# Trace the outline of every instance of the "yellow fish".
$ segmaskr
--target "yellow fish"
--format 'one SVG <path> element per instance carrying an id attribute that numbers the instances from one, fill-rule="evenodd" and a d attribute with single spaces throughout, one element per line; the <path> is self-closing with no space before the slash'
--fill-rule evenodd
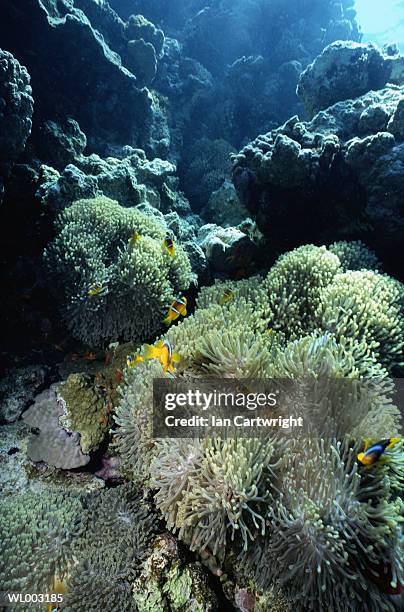
<path id="1" fill-rule="evenodd" d="M 175 253 L 175 249 L 173 240 L 168 236 L 164 239 L 163 244 L 163 249 L 168 252 L 168 254 L 172 257 L 174 257 Z"/>
<path id="2" fill-rule="evenodd" d="M 230 301 L 234 299 L 234 292 L 229 289 L 225 289 L 219 301 L 219 305 L 223 305 Z"/>
<path id="3" fill-rule="evenodd" d="M 136 243 L 140 240 L 141 236 L 139 232 L 135 231 L 134 232 L 130 239 L 129 240 L 129 245 L 130 247 L 134 247 Z"/>
<path id="4" fill-rule="evenodd" d="M 174 300 L 170 306 L 167 315 L 163 321 L 167 325 L 169 325 L 180 316 L 186 316 L 187 312 L 186 305 L 187 307 L 187 298 L 183 297 Z"/>
<path id="5" fill-rule="evenodd" d="M 94 297 L 104 293 L 106 289 L 106 287 L 101 283 L 95 283 L 90 286 L 88 291 L 87 294 L 89 297 Z"/>
<path id="6" fill-rule="evenodd" d="M 363 452 L 359 453 L 357 457 L 359 462 L 363 465 L 370 466 L 377 462 L 384 454 L 386 450 L 391 450 L 400 440 L 400 438 L 391 438 L 385 439 L 372 444 L 369 439 L 365 439 L 365 447 Z"/>
<path id="7" fill-rule="evenodd" d="M 170 373 L 174 373 L 174 364 L 178 364 L 181 360 L 181 356 L 177 353 L 172 351 L 172 347 L 170 342 L 167 338 L 165 341 L 161 340 L 154 345 L 145 344 L 144 359 L 148 360 L 151 359 L 157 359 L 162 365 L 165 372 L 169 371 Z"/>
<path id="8" fill-rule="evenodd" d="M 59 604 L 62 604 L 64 596 L 67 591 L 66 583 L 61 579 L 58 576 L 54 575 L 52 581 L 50 589 L 50 593 L 58 596 L 57 602 L 48 603 L 46 607 L 47 612 L 56 612 L 61 609 Z"/>
<path id="9" fill-rule="evenodd" d="M 144 361 L 144 359 L 142 356 L 138 355 L 130 354 L 132 355 L 128 355 L 127 358 L 126 362 L 128 367 L 133 368 L 138 364 Z"/>

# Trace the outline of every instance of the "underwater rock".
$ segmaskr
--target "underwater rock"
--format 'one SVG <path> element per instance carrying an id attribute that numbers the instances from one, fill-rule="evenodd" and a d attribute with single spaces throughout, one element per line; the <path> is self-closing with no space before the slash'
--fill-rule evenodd
<path id="1" fill-rule="evenodd" d="M 80 434 L 68 431 L 60 425 L 60 417 L 65 414 L 63 403 L 58 397 L 58 385 L 52 385 L 49 389 L 36 396 L 34 405 L 23 414 L 23 421 L 32 427 L 37 433 L 32 433 L 28 443 L 27 454 L 30 460 L 34 462 L 43 461 L 49 465 L 63 469 L 72 469 L 86 465 L 90 461 L 90 456 L 83 453 L 80 446 Z"/>
<path id="2" fill-rule="evenodd" d="M 32 89 L 30 85 L 30 76 L 27 70 L 10 52 L 0 49 L 0 205 L 3 198 L 4 180 L 10 173 L 12 166 L 24 149 L 27 140 L 31 132 L 34 101 L 32 97 Z"/>
<path id="3" fill-rule="evenodd" d="M 226 179 L 221 187 L 212 193 L 209 199 L 207 206 L 202 209 L 201 216 L 208 221 L 224 227 L 235 226 L 242 222 L 248 215 L 248 211 L 240 202 L 233 184 L 230 180 Z"/>
<path id="4" fill-rule="evenodd" d="M 28 425 L 21 421 L 6 425 L 2 425 L 0 440 L 0 493 L 2 496 L 21 491 L 27 488 L 29 481 L 27 472 L 25 468 L 28 436 L 30 431 Z"/>
<path id="5" fill-rule="evenodd" d="M 176 612 L 214 612 L 219 610 L 217 598 L 208 581 L 207 572 L 200 563 L 185 561 L 179 551 L 176 539 L 169 532 L 156 537 L 151 554 L 146 559 L 141 573 L 133 585 L 133 590 L 138 612 L 150 612 L 169 609 Z"/>
<path id="6" fill-rule="evenodd" d="M 404 57 L 399 55 L 398 49 L 393 50 L 393 55 L 390 55 L 391 49 L 379 49 L 376 45 L 369 43 L 357 43 L 349 41 L 337 41 L 326 47 L 323 51 L 301 74 L 297 92 L 303 103 L 308 114 L 312 117 L 321 110 L 326 109 L 337 102 L 358 97 L 372 90 L 379 90 L 388 83 L 403 84 L 400 75 L 404 69 Z"/>
<path id="7" fill-rule="evenodd" d="M 137 150 L 123 159 L 118 159 L 111 157 L 104 159 L 95 154 L 86 157 L 81 155 L 74 163 L 66 166 L 60 174 L 51 170 L 46 166 L 42 166 L 42 175 L 37 193 L 41 203 L 55 210 L 60 210 L 77 200 L 102 195 L 118 200 L 123 206 L 132 207 L 147 202 L 153 204 L 156 208 L 160 208 L 160 190 L 166 203 L 167 200 L 167 186 L 164 182 L 175 173 L 175 166 L 167 161 L 159 159 L 148 160 L 143 150 Z M 175 193 L 171 200 L 175 202 Z"/>
<path id="8" fill-rule="evenodd" d="M 223 140 L 218 140 L 212 141 L 206 138 L 202 138 L 194 143 L 187 152 L 179 168 L 180 177 L 182 181 L 181 184 L 187 196 L 192 203 L 192 207 L 195 212 L 199 211 L 207 204 L 212 193 L 221 187 L 226 178 L 230 179 L 231 175 L 231 165 L 230 154 L 235 153 L 235 149 L 227 142 Z"/>
<path id="9" fill-rule="evenodd" d="M 108 44 L 105 37 L 99 32 L 99 21 L 94 28 L 85 13 L 68 0 L 52 1 L 45 3 L 35 0 L 6 0 L 2 7 L 2 19 L 0 25 L 0 37 L 5 47 L 15 54 L 27 66 L 36 94 L 35 108 L 36 114 L 34 119 L 39 127 L 47 121 L 70 117 L 76 120 L 87 137 L 90 150 L 104 151 L 105 143 L 136 146 L 144 144 L 148 138 L 148 131 L 153 120 L 151 96 L 147 89 L 139 89 L 136 77 L 123 66 L 120 56 Z M 91 2 L 92 7 L 100 13 L 99 3 Z"/>
<path id="10" fill-rule="evenodd" d="M 197 237 L 197 242 L 202 249 L 209 264 L 213 272 L 229 274 L 239 271 L 253 259 L 255 252 L 255 245 L 247 235 L 236 227 L 223 227 L 213 224 L 206 224 L 199 229 Z"/>
<path id="11" fill-rule="evenodd" d="M 5 372 L 0 382 L 0 422 L 10 423 L 16 421 L 27 407 L 34 397 L 47 381 L 50 373 L 50 367 L 43 365 L 36 365 L 19 368 L 11 369 Z"/>
<path id="12" fill-rule="evenodd" d="M 358 98 L 337 103 L 326 110 L 320 112 L 309 122 L 300 121 L 298 117 L 293 117 L 282 126 L 258 138 L 246 146 L 234 157 L 233 180 L 240 200 L 256 218 L 259 227 L 274 246 L 323 240 L 327 242 L 341 238 L 358 239 L 363 238 L 375 248 L 394 257 L 394 248 L 401 244 L 404 227 L 404 213 L 402 200 L 403 174 L 402 114 L 404 87 L 389 85 L 385 89 L 370 92 Z"/>
<path id="13" fill-rule="evenodd" d="M 132 14 L 128 19 L 125 26 L 125 33 L 126 37 L 129 41 L 142 39 L 141 40 L 152 45 L 157 56 L 161 58 L 165 39 L 163 31 L 156 26 L 142 15 L 136 15 Z"/>
<path id="14" fill-rule="evenodd" d="M 152 44 L 141 39 L 139 40 L 132 40 L 128 41 L 127 49 L 128 55 L 128 64 L 131 71 L 138 75 L 139 81 L 145 85 L 149 85 L 155 78 L 157 70 L 157 62 L 154 48 Z"/>
<path id="15" fill-rule="evenodd" d="M 64 169 L 68 164 L 73 163 L 76 159 L 80 158 L 87 144 L 87 140 L 85 135 L 81 130 L 77 122 L 73 118 L 68 118 L 61 123 L 54 121 L 47 121 L 40 127 L 39 132 L 36 136 L 36 152 L 44 164 L 48 164 L 60 171 Z"/>

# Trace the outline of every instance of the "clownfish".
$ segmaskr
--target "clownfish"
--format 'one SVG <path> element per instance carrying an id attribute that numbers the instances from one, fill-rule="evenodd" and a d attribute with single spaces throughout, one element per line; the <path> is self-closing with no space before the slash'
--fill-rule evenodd
<path id="1" fill-rule="evenodd" d="M 134 247 L 136 243 L 140 240 L 141 236 L 139 232 L 135 231 L 134 232 L 130 238 L 129 241 L 129 247 Z"/>
<path id="2" fill-rule="evenodd" d="M 162 365 L 165 372 L 169 371 L 170 373 L 174 373 L 174 364 L 178 364 L 181 360 L 181 356 L 177 353 L 172 351 L 172 347 L 170 341 L 166 339 L 165 341 L 161 340 L 154 345 L 145 344 L 144 359 L 148 360 L 153 359 L 157 359 Z"/>
<path id="3" fill-rule="evenodd" d="M 175 253 L 175 249 L 173 240 L 168 236 L 167 235 L 163 242 L 163 249 L 172 257 L 174 257 Z"/>
<path id="4" fill-rule="evenodd" d="M 377 462 L 384 454 L 386 450 L 392 449 L 396 443 L 400 441 L 400 438 L 392 438 L 381 440 L 377 442 L 372 444 L 369 439 L 365 439 L 365 446 L 364 451 L 358 454 L 357 459 L 361 464 L 366 466 L 370 466 Z"/>
<path id="5" fill-rule="evenodd" d="M 98 296 L 105 293 L 107 291 L 107 287 L 105 286 L 101 283 L 93 283 L 89 288 L 87 292 L 88 297 L 93 297 Z"/>
<path id="6" fill-rule="evenodd" d="M 138 364 L 144 361 L 144 359 L 142 356 L 138 355 L 130 354 L 132 355 L 128 355 L 126 361 L 128 367 L 133 368 Z"/>
<path id="7" fill-rule="evenodd" d="M 230 301 L 234 299 L 234 292 L 229 289 L 225 289 L 219 301 L 219 305 L 223 305 Z"/>
<path id="8" fill-rule="evenodd" d="M 183 297 L 182 298 L 174 299 L 168 310 L 167 315 L 163 321 L 166 325 L 170 325 L 174 321 L 180 316 L 186 316 L 187 312 L 187 298 Z"/>

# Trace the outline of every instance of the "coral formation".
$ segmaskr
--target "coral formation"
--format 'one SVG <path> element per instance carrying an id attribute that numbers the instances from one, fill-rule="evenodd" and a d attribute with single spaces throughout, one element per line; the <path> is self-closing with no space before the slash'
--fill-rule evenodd
<path id="1" fill-rule="evenodd" d="M 60 418 L 65 414 L 63 402 L 57 397 L 57 385 L 52 385 L 50 389 L 44 391 L 36 397 L 34 403 L 23 415 L 23 421 L 32 427 L 32 433 L 28 443 L 27 456 L 34 462 L 43 461 L 49 465 L 59 468 L 66 469 L 76 468 L 88 464 L 90 456 L 82 452 L 80 444 L 80 435 L 76 432 L 68 431 L 60 424 Z"/>
<path id="2" fill-rule="evenodd" d="M 0 354 L 5 375 L 0 382 L 0 491 L 0 589 L 24 593 L 64 591 L 63 610 L 208 612 L 233 608 L 241 611 L 390 612 L 403 608 L 404 560 L 404 455 L 401 376 L 404 370 L 404 292 L 400 257 L 404 220 L 404 60 L 395 44 L 379 48 L 363 40 L 353 0 L 3 0 L 0 27 L 0 87 L 1 313 L 5 335 Z M 163 405 L 155 402 L 165 385 L 174 393 L 200 388 L 236 393 L 230 414 L 211 397 L 195 427 L 185 419 L 170 429 Z M 187 406 L 171 405 L 171 417 L 196 415 L 192 395 Z M 276 403 L 255 403 L 257 393 L 276 392 Z M 215 421 L 216 406 L 229 425 Z"/>
<path id="3" fill-rule="evenodd" d="M 92 199 L 78 201 L 61 213 L 56 222 L 58 234 L 45 253 L 46 264 L 55 283 L 56 294 L 66 323 L 74 335 L 89 344 L 98 345 L 121 338 L 135 341 L 148 339 L 161 328 L 165 309 L 178 293 L 188 288 L 193 277 L 187 256 L 178 244 L 174 258 L 164 252 L 162 245 L 165 235 L 164 227 L 135 209 L 123 208 L 116 202 L 104 197 Z M 138 232 L 140 237 L 133 245 L 131 240 L 134 232 Z M 96 286 L 102 289 L 92 297 L 91 288 Z"/>
<path id="4" fill-rule="evenodd" d="M 331 242 L 336 239 L 364 239 L 379 252 L 390 258 L 394 266 L 394 250 L 401 240 L 403 225 L 402 203 L 400 197 L 402 176 L 401 171 L 403 150 L 400 123 L 400 112 L 403 86 L 389 85 L 382 90 L 369 92 L 358 98 L 339 102 L 319 113 L 309 122 L 300 121 L 298 117 L 293 117 L 280 127 L 260 136 L 244 147 L 234 159 L 233 179 L 239 198 L 256 218 L 259 227 L 273 247 L 293 243 L 293 245 L 314 241 Z M 309 215 L 311 220 L 310 225 L 306 221 Z"/>
<path id="5" fill-rule="evenodd" d="M 33 106 L 32 89 L 30 85 L 30 77 L 26 68 L 19 63 L 10 52 L 0 49 L 0 98 L 1 102 L 0 113 L 0 205 L 2 200 L 4 188 L 4 180 L 9 174 L 12 166 L 24 149 L 27 139 L 31 132 L 32 124 Z"/>
<path id="6" fill-rule="evenodd" d="M 184 190 L 188 197 L 192 200 L 194 209 L 197 211 L 207 204 L 212 193 L 221 187 L 224 181 L 231 176 L 231 167 L 230 154 L 235 152 L 235 149 L 227 142 L 223 140 L 211 140 L 204 138 L 197 141 L 192 145 L 184 158 L 183 182 L 182 182 Z"/>
<path id="7" fill-rule="evenodd" d="M 108 418 L 108 401 L 101 389 L 94 388 L 93 382 L 90 376 L 82 373 L 73 373 L 68 377 L 66 381 L 60 384 L 58 388 L 58 399 L 63 402 L 64 413 L 59 420 L 60 423 L 66 430 L 76 432 L 80 435 L 80 446 L 84 454 L 88 454 L 96 450 L 102 441 L 107 430 Z"/>
<path id="8" fill-rule="evenodd" d="M 390 55 L 391 49 L 379 50 L 377 46 L 371 44 L 357 43 L 349 41 L 337 41 L 326 47 L 318 57 L 303 72 L 300 76 L 297 92 L 303 102 L 308 114 L 312 117 L 319 111 L 327 108 L 336 102 L 358 97 L 372 90 L 382 89 L 387 83 L 395 83 L 395 77 L 404 67 L 404 58 L 400 57 L 397 49 L 393 50 L 394 54 Z"/>

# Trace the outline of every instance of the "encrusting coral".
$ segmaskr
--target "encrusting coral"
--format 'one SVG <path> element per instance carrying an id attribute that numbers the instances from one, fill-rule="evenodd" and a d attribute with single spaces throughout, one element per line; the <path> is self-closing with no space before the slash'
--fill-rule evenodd
<path id="1" fill-rule="evenodd" d="M 176 245 L 175 256 L 171 256 L 163 250 L 162 244 L 166 234 L 165 229 L 154 220 L 135 209 L 122 208 L 117 202 L 104 197 L 77 201 L 58 215 L 56 222 L 57 236 L 46 249 L 44 257 L 64 319 L 74 336 L 91 345 L 99 345 L 116 339 L 146 340 L 161 329 L 165 310 L 176 295 L 189 287 L 193 276 L 188 258 L 180 245 Z"/>

